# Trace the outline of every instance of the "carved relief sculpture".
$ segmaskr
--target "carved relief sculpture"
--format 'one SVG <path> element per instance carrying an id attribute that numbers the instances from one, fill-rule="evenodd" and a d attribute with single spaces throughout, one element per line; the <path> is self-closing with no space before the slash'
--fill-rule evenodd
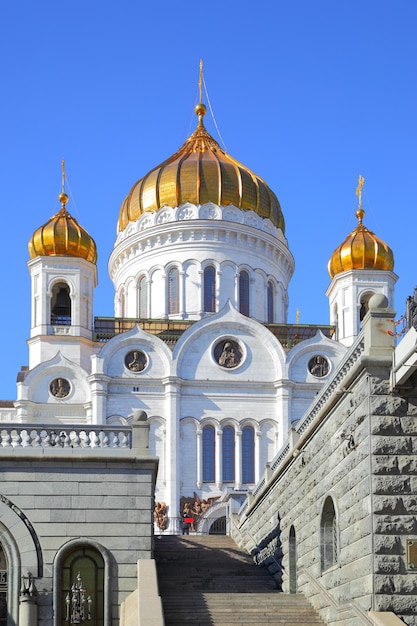
<path id="1" fill-rule="evenodd" d="M 308 369 L 311 374 L 316 377 L 323 377 L 327 375 L 330 369 L 328 360 L 324 356 L 320 355 L 316 355 L 309 361 L 308 365 Z"/>
<path id="2" fill-rule="evenodd" d="M 242 359 L 242 351 L 239 345 L 236 341 L 231 340 L 227 340 L 218 343 L 215 348 L 214 353 L 215 358 L 218 364 L 222 367 L 230 369 L 238 366 Z"/>
<path id="3" fill-rule="evenodd" d="M 134 350 L 128 353 L 125 358 L 125 366 L 131 371 L 136 373 L 141 371 L 145 368 L 147 360 L 145 354 L 141 351 Z"/>
<path id="4" fill-rule="evenodd" d="M 165 502 L 156 502 L 154 510 L 154 521 L 157 527 L 162 531 L 166 530 L 168 523 L 167 506 Z"/>
<path id="5" fill-rule="evenodd" d="M 51 382 L 50 389 L 51 394 L 57 398 L 63 398 L 68 396 L 70 390 L 70 386 L 69 382 L 65 379 L 61 378 L 56 378 Z"/>

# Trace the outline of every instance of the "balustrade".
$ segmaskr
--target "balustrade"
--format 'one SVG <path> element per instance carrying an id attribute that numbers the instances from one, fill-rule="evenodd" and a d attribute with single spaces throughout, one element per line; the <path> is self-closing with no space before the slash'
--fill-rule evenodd
<path id="1" fill-rule="evenodd" d="M 5 427 L 0 430 L 0 455 L 2 449 L 11 448 L 36 448 L 41 447 L 45 449 L 52 448 L 65 450 L 69 448 L 90 449 L 129 449 L 131 445 L 131 428 L 116 429 L 107 427 L 101 428 L 71 427 L 60 429 L 47 426 L 35 426 L 22 424 Z"/>

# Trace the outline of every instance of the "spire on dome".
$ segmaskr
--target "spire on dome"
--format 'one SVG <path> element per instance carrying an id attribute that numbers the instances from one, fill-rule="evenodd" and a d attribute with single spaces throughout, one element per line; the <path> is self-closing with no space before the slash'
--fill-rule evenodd
<path id="1" fill-rule="evenodd" d="M 202 92 L 203 82 L 203 62 L 204 61 L 200 60 L 200 69 L 198 87 L 199 85 L 199 103 L 196 105 L 195 110 L 199 121 L 198 126 L 204 126 L 203 121 L 203 117 L 205 116 L 207 109 L 203 102 Z"/>
<path id="2" fill-rule="evenodd" d="M 199 101 L 195 108 L 198 119 L 198 126 L 176 153 L 154 168 L 134 184 L 122 205 L 119 214 L 117 232 L 123 232 L 130 222 L 134 222 L 147 212 L 155 212 L 164 206 L 177 207 L 185 203 L 200 205 L 210 202 L 220 206 L 232 205 L 239 209 L 257 213 L 260 217 L 268 219 L 285 233 L 285 222 L 278 199 L 262 178 L 228 154 L 205 128 L 203 119 L 208 109 L 203 102 L 203 89 L 204 83 L 203 64 L 201 60 L 198 83 Z M 207 95 L 207 101 L 210 108 L 210 103 Z"/>
<path id="3" fill-rule="evenodd" d="M 59 196 L 59 201 L 61 202 L 62 208 L 66 208 L 65 207 L 68 201 L 68 196 L 65 192 L 65 182 L 66 178 L 65 167 L 65 161 L 66 160 L 62 159 L 61 164 L 62 175 L 61 178 L 61 192 Z"/>
<path id="4" fill-rule="evenodd" d="M 361 270 L 379 270 L 392 271 L 394 267 L 394 260 L 391 248 L 363 225 L 363 219 L 365 212 L 362 207 L 362 190 L 364 183 L 364 177 L 359 175 L 356 193 L 358 200 L 358 208 L 356 212 L 358 223 L 354 230 L 350 233 L 340 246 L 334 251 L 329 261 L 328 270 L 331 278 L 338 274 L 352 269 Z"/>
<path id="5" fill-rule="evenodd" d="M 89 234 L 69 213 L 66 207 L 69 198 L 65 191 L 65 184 L 66 176 L 64 159 L 61 163 L 62 179 L 61 192 L 59 196 L 61 207 L 57 213 L 53 216 L 43 225 L 35 231 L 28 243 L 30 259 L 40 256 L 69 256 L 82 258 L 95 264 L 97 260 L 97 252 L 96 245 L 93 239 Z"/>

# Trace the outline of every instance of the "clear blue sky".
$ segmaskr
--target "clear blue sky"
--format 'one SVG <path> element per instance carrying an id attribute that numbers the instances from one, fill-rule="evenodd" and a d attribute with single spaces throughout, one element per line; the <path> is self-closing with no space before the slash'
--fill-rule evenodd
<path id="1" fill-rule="evenodd" d="M 57 211 L 61 179 L 61 159 L 65 157 L 71 200 L 67 208 L 94 237 L 99 249 L 99 279 L 94 308 L 95 315 L 113 315 L 113 288 L 107 273 L 107 261 L 114 242 L 119 208 L 130 187 L 150 169 L 176 151 L 197 124 L 193 109 L 198 97 L 199 59 L 203 58 L 206 85 L 220 132 L 229 153 L 263 177 L 279 197 L 287 223 L 286 233 L 297 267 L 291 284 L 289 322 L 294 322 L 297 307 L 300 311 L 300 323 L 329 323 L 327 262 L 333 250 L 355 225 L 357 175 L 365 176 L 364 198 L 365 224 L 393 248 L 397 275 L 396 307 L 399 316 L 417 281 L 414 257 L 417 197 L 417 3 L 413 0 L 263 0 L 226 0 L 161 2 L 77 0 L 71 2 L 16 0 L 0 4 L 0 97 L 0 204 L 2 221 L 1 272 L 1 301 L 2 353 L 0 359 L 0 399 L 14 399 L 16 372 L 28 362 L 26 342 L 30 331 L 30 283 L 27 268 L 27 243 L 34 230 Z M 217 133 L 207 114 L 206 125 L 215 137 Z"/>

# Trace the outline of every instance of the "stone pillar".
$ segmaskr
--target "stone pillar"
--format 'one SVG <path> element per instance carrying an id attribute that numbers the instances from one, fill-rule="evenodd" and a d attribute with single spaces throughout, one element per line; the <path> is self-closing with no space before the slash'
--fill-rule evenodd
<path id="1" fill-rule="evenodd" d="M 375 294 L 370 299 L 368 304 L 369 309 L 363 321 L 364 345 L 364 355 L 371 357 L 390 358 L 395 345 L 394 328 L 392 321 L 395 315 L 394 310 L 388 308 L 388 300 L 386 296 L 382 294 Z"/>
<path id="2" fill-rule="evenodd" d="M 38 623 L 38 608 L 37 591 L 35 587 L 32 575 L 30 573 L 27 577 L 23 577 L 19 597 L 19 626 L 36 626 Z"/>
<path id="3" fill-rule="evenodd" d="M 150 426 L 147 420 L 147 413 L 144 411 L 138 409 L 133 411 L 133 418 L 131 423 L 132 433 L 132 451 L 136 453 L 139 456 L 145 456 L 149 455 L 149 436 Z"/>

